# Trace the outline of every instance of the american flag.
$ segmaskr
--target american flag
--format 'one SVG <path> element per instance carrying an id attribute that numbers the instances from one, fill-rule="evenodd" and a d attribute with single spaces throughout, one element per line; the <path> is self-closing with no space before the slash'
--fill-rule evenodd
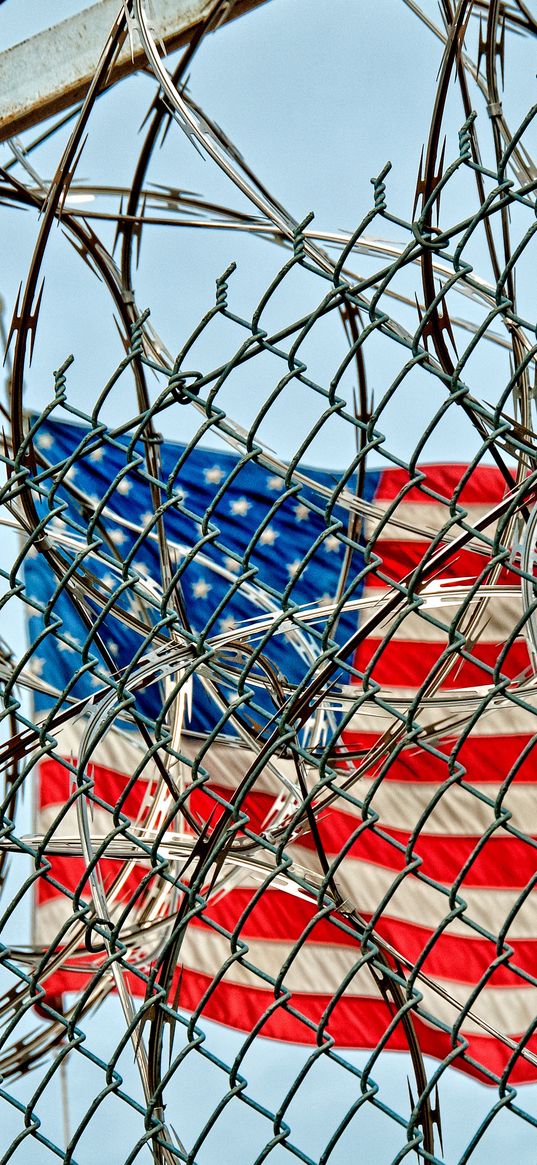
<path id="1" fill-rule="evenodd" d="M 319 807 L 318 832 L 341 893 L 407 968 L 418 964 L 420 1001 L 412 1019 L 423 1052 L 442 1058 L 458 1047 L 454 1065 L 482 1077 L 509 1069 L 512 1081 L 537 1080 L 537 1042 L 531 1033 L 537 1011 L 537 816 L 534 714 L 518 578 L 505 556 L 492 578 L 476 534 L 468 547 L 454 553 L 402 617 L 380 623 L 352 657 L 353 675 L 343 674 L 331 724 L 344 776 L 359 766 L 360 778 Z M 248 620 L 280 611 L 282 594 L 292 613 L 333 600 L 346 547 L 347 513 L 336 503 L 327 518 L 325 498 L 338 493 L 338 474 L 308 468 L 299 481 L 229 452 L 165 443 L 162 447 L 162 482 L 171 484 L 173 504 L 165 510 L 166 533 L 193 635 L 240 632 Z M 271 875 L 263 888 L 248 868 L 209 901 L 187 929 L 176 979 L 180 1006 L 248 1032 L 258 1023 L 261 1035 L 307 1043 L 325 1029 L 339 1045 L 372 1048 L 383 1040 L 393 1017 L 343 916 L 319 911 L 317 903 Z M 363 553 L 352 553 L 352 596 L 337 626 L 337 641 L 343 645 L 391 591 L 428 557 L 436 534 L 453 514 L 452 534 L 471 528 L 503 498 L 506 486 L 497 468 L 422 465 L 413 486 L 406 468 L 367 471 L 361 488 L 367 516 L 362 533 Z M 50 421 L 40 427 L 35 443 L 60 483 L 55 497 L 64 503 L 56 529 L 83 530 L 90 512 L 107 501 L 101 516 L 108 540 L 91 561 L 91 569 L 106 588 L 118 588 L 117 559 L 150 583 L 159 575 L 149 476 L 124 439 L 100 441 L 79 426 Z M 36 694 L 36 713 L 43 714 L 62 688 L 83 702 L 102 686 L 103 664 L 95 650 L 76 683 L 86 632 L 65 593 L 53 600 L 62 634 L 43 634 L 55 581 L 40 555 L 26 558 L 25 585 L 34 610 L 28 626 L 35 649 L 30 664 L 43 689 Z M 201 752 L 207 780 L 191 791 L 191 811 L 204 821 L 236 789 L 254 757 L 246 742 L 225 729 L 205 748 L 223 710 L 196 678 L 180 747 L 188 767 Z M 136 821 L 159 775 L 151 762 L 132 783 L 142 752 L 135 732 L 116 723 L 92 751 L 93 831 L 100 838 L 111 833 L 115 806 Z M 57 734 L 58 743 L 39 764 L 36 836 L 52 828 L 57 845 L 76 834 L 75 808 L 64 811 L 73 789 L 71 772 L 83 729 L 72 722 Z M 36 887 L 35 942 L 48 946 L 72 913 L 75 888 L 87 899 L 84 857 L 66 852 L 52 858 Z M 301 683 L 321 647 L 323 624 L 313 622 L 298 636 L 293 620 L 282 634 L 267 636 L 266 651 L 272 667 L 292 686 Z M 242 805 L 250 832 L 258 835 L 281 801 L 286 759 L 276 773 L 266 765 Z M 140 645 L 140 633 L 111 614 L 102 623 L 102 637 L 119 670 L 127 665 Z M 48 992 L 79 991 L 90 975 L 83 960 L 69 959 L 54 969 L 46 983 Z M 307 830 L 288 840 L 284 853 L 298 872 L 316 867 L 316 841 Z M 162 696 L 156 683 L 136 697 L 147 722 L 158 719 Z M 263 692 L 255 692 L 255 717 L 261 732 L 274 710 Z M 107 883 L 121 874 L 122 860 L 108 856 L 100 862 Z M 360 701 L 341 735 L 337 720 L 363 691 L 374 695 Z M 407 1048 L 404 1026 L 395 1023 L 387 1047 Z M 118 606 L 136 615 L 139 605 L 132 589 L 126 588 Z M 141 863 L 120 889 L 123 903 L 140 879 Z M 133 992 L 143 994 L 146 983 L 133 972 L 128 981 Z M 522 679 L 524 700 L 515 696 Z"/>

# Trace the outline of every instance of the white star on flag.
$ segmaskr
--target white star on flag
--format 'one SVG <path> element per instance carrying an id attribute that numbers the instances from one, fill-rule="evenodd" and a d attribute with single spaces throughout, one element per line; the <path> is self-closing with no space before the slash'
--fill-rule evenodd
<path id="1" fill-rule="evenodd" d="M 110 532 L 110 537 L 113 543 L 119 546 L 123 544 L 126 540 L 126 536 L 124 532 L 117 528 Z"/>
<path id="2" fill-rule="evenodd" d="M 302 560 L 298 559 L 291 563 L 287 564 L 287 569 L 290 576 L 295 576 L 299 570 L 302 564 Z"/>
<path id="3" fill-rule="evenodd" d="M 68 634 L 66 637 L 72 645 L 72 650 L 82 651 L 82 644 L 80 640 Z"/>
<path id="4" fill-rule="evenodd" d="M 266 545 L 272 546 L 279 534 L 270 526 L 263 530 L 260 536 L 260 540 L 261 544 Z"/>
<path id="5" fill-rule="evenodd" d="M 51 448 L 53 444 L 53 439 L 51 434 L 47 433 L 40 433 L 35 437 L 35 442 L 39 448 L 43 450 L 47 450 Z"/>
<path id="6" fill-rule="evenodd" d="M 337 538 L 333 535 L 329 535 L 326 539 L 324 543 L 325 547 L 328 552 L 339 551 L 341 544 Z"/>
<path id="7" fill-rule="evenodd" d="M 226 556 L 224 559 L 224 564 L 226 569 L 231 573 L 238 573 L 240 569 L 240 563 L 230 556 Z"/>
<path id="8" fill-rule="evenodd" d="M 104 449 L 102 446 L 93 450 L 89 455 L 89 459 L 93 462 L 98 462 L 102 460 L 104 453 Z"/>
<path id="9" fill-rule="evenodd" d="M 307 506 L 300 502 L 294 509 L 295 516 L 297 521 L 301 522 L 309 518 L 310 512 Z"/>
<path id="10" fill-rule="evenodd" d="M 232 616 L 227 616 L 220 621 L 220 626 L 222 631 L 226 632 L 234 630 L 237 626 L 236 621 Z"/>
<path id="11" fill-rule="evenodd" d="M 207 583 L 204 579 L 200 579 L 192 585 L 192 591 L 195 598 L 205 598 L 208 594 L 211 589 L 211 584 Z"/>
<path id="12" fill-rule="evenodd" d="M 239 516 L 245 516 L 251 507 L 251 503 L 245 498 L 241 497 L 231 503 L 230 507 L 232 514 Z"/>
<path id="13" fill-rule="evenodd" d="M 117 485 L 117 492 L 123 495 L 127 495 L 131 491 L 132 487 L 132 483 L 126 478 L 122 478 Z"/>
<path id="14" fill-rule="evenodd" d="M 267 485 L 269 490 L 273 492 L 282 490 L 284 484 L 284 480 L 279 476 L 272 476 L 267 479 Z"/>
<path id="15" fill-rule="evenodd" d="M 207 483 L 219 484 L 225 475 L 220 466 L 214 465 L 204 471 L 204 478 Z"/>

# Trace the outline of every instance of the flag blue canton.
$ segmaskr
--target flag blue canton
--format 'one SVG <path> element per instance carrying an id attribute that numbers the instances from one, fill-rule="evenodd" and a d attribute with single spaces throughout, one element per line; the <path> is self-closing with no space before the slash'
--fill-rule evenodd
<path id="1" fill-rule="evenodd" d="M 281 610 L 283 596 L 289 608 L 327 601 L 334 598 L 344 554 L 348 513 L 334 504 L 327 522 L 325 509 L 330 499 L 304 484 L 289 488 L 281 475 L 227 451 L 165 443 L 161 447 L 161 499 L 166 539 L 175 569 L 180 571 L 180 589 L 193 635 L 239 631 L 243 621 Z M 91 430 L 65 422 L 49 421 L 41 425 L 34 442 L 52 468 L 42 487 L 54 485 L 53 504 L 64 508 L 47 526 L 49 532 L 75 533 L 87 543 L 88 524 L 97 506 L 104 502 L 107 510 L 100 520 L 106 536 L 95 555 L 84 557 L 84 566 L 112 590 L 122 582 L 117 564 L 143 579 L 160 583 L 157 531 L 143 446 L 106 436 L 100 445 Z M 28 596 L 37 609 L 29 621 L 29 635 L 34 643 L 43 635 L 31 659 L 34 672 L 56 689 L 68 689 L 77 699 L 92 695 L 103 683 L 104 664 L 94 643 L 90 645 L 88 658 L 94 665 L 77 677 L 87 632 L 66 592 L 60 588 L 43 556 L 35 553 L 25 560 L 25 580 Z M 300 683 L 311 662 L 308 643 L 318 655 L 323 623 L 298 637 L 289 633 L 271 636 L 263 650 L 271 665 L 292 684 Z M 129 665 L 143 638 L 110 612 L 101 623 L 101 637 L 118 669 Z M 190 728 L 194 731 L 210 732 L 219 714 L 196 679 Z M 161 697 L 155 684 L 137 697 L 140 710 L 154 720 L 161 710 Z M 338 490 L 338 473 L 300 466 L 302 473 L 334 494 Z M 343 644 L 356 628 L 356 613 L 343 611 L 334 636 Z M 131 586 L 115 598 L 116 607 L 140 617 L 140 605 Z M 374 498 L 379 474 L 365 474 L 364 500 Z M 61 622 L 61 638 L 45 630 L 51 615 Z M 36 692 L 36 710 L 50 708 L 51 696 Z M 50 511 L 50 500 L 44 495 L 37 504 L 41 516 Z M 355 551 L 351 577 L 357 576 L 364 563 Z M 77 549 L 67 550 L 62 543 L 62 553 L 72 562 Z M 64 486 L 67 481 L 78 493 L 78 499 Z M 156 623 L 161 613 L 156 606 L 151 614 Z M 96 620 L 102 609 L 94 606 Z M 358 598 L 361 584 L 352 593 Z M 355 488 L 351 478 L 346 488 Z"/>

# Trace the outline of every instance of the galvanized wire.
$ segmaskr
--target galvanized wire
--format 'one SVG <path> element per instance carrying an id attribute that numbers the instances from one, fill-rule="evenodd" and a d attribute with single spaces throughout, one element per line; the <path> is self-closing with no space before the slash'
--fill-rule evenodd
<path id="1" fill-rule="evenodd" d="M 263 1131 L 249 1160 L 343 1161 L 348 1130 L 367 1130 L 374 1110 L 398 1135 L 392 1159 L 443 1160 L 439 1094 L 453 1063 L 490 1084 L 490 1107 L 459 1159 L 467 1161 L 504 1108 L 534 1129 L 537 1119 L 520 1104 L 515 1081 L 520 1064 L 537 1067 L 533 1022 L 515 1038 L 492 1020 L 479 996 L 499 966 L 523 988 L 537 988 L 537 969 L 516 963 L 508 928 L 533 890 L 533 878 L 498 928 L 472 915 L 464 878 L 494 837 L 512 838 L 535 851 L 535 838 L 511 812 L 509 796 L 535 738 L 507 772 L 498 797 L 468 779 L 460 750 L 491 714 L 536 716 L 537 689 L 531 668 L 513 677 L 504 669 L 508 649 L 525 638 L 532 667 L 536 652 L 534 560 L 537 482 L 534 433 L 535 323 L 519 313 L 514 275 L 534 240 L 536 171 L 525 144 L 536 110 L 510 131 L 500 101 L 502 58 L 511 33 L 535 34 L 535 23 L 523 3 L 442 4 L 444 51 L 411 221 L 390 213 L 389 165 L 372 180 L 371 207 L 353 233 L 317 232 L 310 218 L 300 222 L 271 194 L 182 84 L 202 33 L 169 76 L 147 6 L 138 0 L 121 8 L 51 183 L 37 181 L 25 147 L 1 176 L 1 200 L 35 209 L 39 234 L 9 332 L 10 398 L 3 452 L 2 516 L 22 536 L 13 562 L 3 567 L 5 614 L 21 604 L 30 620 L 31 641 L 18 658 L 5 641 L 1 661 L 5 734 L 0 759 L 5 785 L 0 854 L 5 926 L 33 896 L 37 880 L 65 901 L 65 920 L 49 944 L 3 944 L 1 1100 L 21 1113 L 20 1135 L 2 1148 L 7 1161 L 30 1139 L 47 1160 L 82 1161 L 85 1129 L 111 1094 L 125 1109 L 132 1136 L 123 1158 L 200 1163 L 224 1112 L 254 1112 Z M 173 357 L 134 295 L 134 253 L 152 224 L 196 223 L 207 229 L 245 231 L 285 246 L 285 261 L 247 316 L 233 305 L 233 266 L 217 280 L 215 301 Z M 72 401 L 69 357 L 56 373 L 51 399 L 39 415 L 25 409 L 24 385 L 43 293 L 42 267 L 57 220 L 110 294 L 125 344 L 125 358 L 86 408 Z M 77 156 L 108 66 L 129 27 L 138 32 L 158 88 L 132 187 L 115 190 L 73 182 Z M 257 886 L 256 899 L 275 887 L 312 904 L 311 923 L 288 945 L 278 977 L 258 966 L 243 935 L 251 906 L 229 930 L 212 908 L 247 877 Z M 153 151 L 164 125 L 173 120 L 252 203 L 251 213 L 146 183 Z M 423 629 L 444 635 L 446 645 L 414 695 L 376 682 L 374 661 L 360 671 L 357 650 L 379 638 L 378 659 L 408 618 L 418 615 Z M 472 855 L 451 884 L 429 873 L 419 850 L 430 814 L 461 794 L 488 819 Z M 273 997 L 230 1064 L 215 1052 L 203 1023 L 221 982 L 236 964 Z M 286 1013 L 295 1036 L 309 1046 L 302 1069 L 274 1110 L 249 1084 L 242 1063 L 277 1013 Z M 405 845 L 385 829 L 377 798 L 404 750 L 443 767 L 443 778 Z M 327 1012 L 314 1020 L 285 981 L 319 924 L 355 954 Z M 294 1133 L 291 1105 L 321 1059 L 353 1080 L 354 1100 L 337 1114 L 323 1150 L 313 1158 Z M 331 1016 L 356 975 L 364 973 L 386 1008 L 386 1030 L 360 1070 L 330 1035 Z M 455 924 L 490 944 L 490 966 L 461 1003 L 427 971 L 427 956 Z M 405 882 L 436 893 L 443 906 L 428 948 L 416 959 L 387 939 L 381 923 L 396 889 Z M 62 1146 L 49 1140 L 42 1112 L 46 1086 L 77 1057 L 93 1065 L 85 1115 Z M 452 497 L 436 491 L 422 471 L 427 441 L 448 415 L 474 427 L 475 457 L 455 478 Z M 394 877 L 370 912 L 345 892 L 345 856 L 360 837 L 380 838 L 394 856 Z M 226 953 L 193 1012 L 185 1011 L 176 973 L 186 938 L 201 921 Z M 51 757 L 68 775 L 69 799 L 44 833 L 19 829 L 20 796 Z M 423 392 L 434 384 L 440 402 L 409 457 L 384 436 L 385 419 L 417 380 Z M 175 1086 L 192 1060 L 219 1077 L 218 1094 L 192 1143 L 185 1141 Z M 397 573 L 383 564 L 381 543 L 415 536 L 402 507 L 411 489 L 435 511 L 417 568 Z M 276 585 L 259 555 L 293 505 L 309 523 L 308 548 Z M 262 426 L 301 386 L 313 419 L 290 459 L 266 447 Z M 392 1035 L 404 1040 L 412 1076 L 408 1111 L 399 1111 L 374 1081 L 375 1066 Z M 271 387 L 247 428 L 228 414 L 227 391 L 244 368 L 270 364 Z M 246 535 L 239 553 L 221 517 L 241 475 L 276 483 L 259 522 L 250 522 L 248 494 L 236 515 Z M 107 800 L 93 778 L 93 759 L 104 741 L 129 740 L 129 781 L 119 801 Z M 233 452 L 208 504 L 184 492 L 190 466 L 208 439 Z M 299 269 L 316 288 L 316 306 L 274 330 L 264 325 L 272 299 Z M 309 448 L 334 420 L 354 435 L 354 453 L 330 479 L 310 468 Z M 472 360 L 488 344 L 510 353 L 510 372 L 493 405 L 472 389 Z M 335 348 L 330 381 L 314 377 L 303 354 L 314 331 L 338 314 L 346 347 Z M 504 483 L 503 495 L 471 521 L 460 494 L 481 465 L 493 463 Z M 520 614 L 491 664 L 483 663 L 478 650 L 494 605 L 520 598 Z M 107 1061 L 92 1049 L 92 1014 L 115 991 L 124 1024 Z M 371 400 L 366 374 L 379 338 L 401 356 L 393 381 Z M 466 114 L 455 156 L 440 146 L 448 87 L 455 78 Z M 401 487 L 387 508 L 369 495 L 366 465 L 401 470 Z M 495 160 L 484 163 L 468 86 L 473 77 L 487 102 Z M 348 813 L 356 823 L 336 857 L 327 852 L 322 825 L 332 810 Z M 48 639 L 68 661 L 69 679 L 60 686 L 35 666 Z M 476 187 L 459 222 L 441 212 L 448 192 L 469 175 Z M 465 1033 L 468 1023 L 503 1049 L 503 1070 L 489 1068 Z M 70 188 L 115 197 L 115 211 L 79 211 L 66 200 Z M 446 1057 L 428 1074 L 420 1020 L 446 1037 Z M 83 987 L 67 1007 L 46 986 L 62 968 L 78 974 Z M 135 1095 L 125 1088 L 118 1061 L 130 1040 L 141 1082 Z M 315 573 L 329 551 L 340 563 L 332 594 L 319 593 Z M 445 580 L 446 569 L 468 550 L 483 567 L 474 577 Z M 83 860 L 83 879 L 57 882 L 53 857 Z M 77 483 L 77 471 L 92 464 L 106 467 L 90 499 Z M 116 223 L 121 254 L 118 264 L 97 232 L 100 220 Z M 252 821 L 252 801 L 265 780 L 274 792 L 264 820 Z M 352 734 L 367 719 L 384 725 L 373 745 L 357 747 Z M 233 769 L 232 755 L 241 757 L 241 777 L 223 794 L 213 766 Z M 200 339 L 213 330 L 223 354 L 199 367 Z M 493 277 L 484 280 L 470 259 L 476 237 L 486 249 Z M 215 602 L 192 584 L 201 568 L 219 576 Z M 481 668 L 480 685 L 450 688 L 462 664 Z M 194 435 L 179 448 L 163 439 L 189 415 Z M 127 405 L 120 424 L 103 420 L 119 389 Z M 470 16 L 480 14 L 477 64 L 469 58 Z M 192 700 L 205 710 L 203 734 L 188 733 Z M 148 779 L 151 792 L 133 815 L 128 793 Z M 129 507 L 130 490 L 142 491 L 149 509 L 142 518 Z M 215 28 L 226 5 L 216 0 L 202 32 Z M 31 1099 L 19 1100 L 17 1080 L 32 1075 Z M 189 543 L 177 541 L 176 515 L 189 523 Z M 373 578 L 384 584 L 375 603 L 362 589 Z M 472 301 L 471 320 L 454 308 L 458 294 Z M 77 755 L 61 746 L 74 725 L 78 734 Z M 365 254 L 372 270 L 361 278 L 352 269 Z M 129 649 L 118 665 L 113 653 L 114 636 Z M 93 811 L 107 815 L 108 831 L 94 829 Z M 38 559 L 43 567 L 40 593 L 32 587 Z M 417 273 L 422 287 L 414 300 L 407 289 Z M 71 806 L 72 834 L 58 827 Z M 70 442 L 59 455 L 60 419 Z"/>

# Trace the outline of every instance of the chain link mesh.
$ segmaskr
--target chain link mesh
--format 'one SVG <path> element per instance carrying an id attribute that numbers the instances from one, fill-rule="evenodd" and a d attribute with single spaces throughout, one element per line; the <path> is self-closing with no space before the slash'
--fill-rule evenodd
<path id="1" fill-rule="evenodd" d="M 32 180 L 26 148 L 2 175 L 2 199 L 40 211 L 39 235 L 10 329 L 10 403 L 3 449 L 2 521 L 22 535 L 4 578 L 2 885 L 3 897 L 1 1091 L 4 1107 L 21 1121 L 1 1160 L 19 1160 L 30 1142 L 34 1160 L 83 1161 L 87 1128 L 106 1119 L 126 1121 L 125 1160 L 205 1162 L 231 1123 L 244 1128 L 244 1161 L 347 1161 L 358 1136 L 379 1140 L 382 1160 L 444 1160 L 440 1114 L 443 1078 L 458 1066 L 490 1085 L 490 1103 L 459 1160 L 467 1162 L 505 1109 L 532 1133 L 536 1123 L 516 1085 L 536 1069 L 535 962 L 514 950 L 512 935 L 531 933 L 535 873 L 488 917 L 472 893 L 472 873 L 499 839 L 517 843 L 525 871 L 535 862 L 535 831 L 525 813 L 536 735 L 534 542 L 536 474 L 533 423 L 535 323 L 519 312 L 514 273 L 527 259 L 535 232 L 535 168 L 524 146 L 535 110 L 510 132 L 497 89 L 506 33 L 536 31 L 523 4 L 444 4 L 444 52 L 411 221 L 390 213 L 389 166 L 372 180 L 371 207 L 351 235 L 323 236 L 309 218 L 298 224 L 268 192 L 182 85 L 193 50 L 186 50 L 173 79 L 164 67 L 150 15 L 139 1 L 121 10 L 53 181 L 43 190 Z M 211 226 L 233 225 L 285 246 L 282 263 L 252 309 L 242 315 L 234 303 L 233 267 L 217 280 L 215 301 L 173 356 L 132 294 L 133 254 L 150 214 L 177 222 L 195 211 Z M 57 218 L 83 258 L 102 279 L 118 314 L 126 356 L 85 410 L 72 398 L 70 359 L 55 374 L 51 400 L 39 413 L 25 411 L 23 386 L 41 303 L 43 258 Z M 159 89 L 128 204 L 102 215 L 117 224 L 122 259 L 116 264 L 88 213 L 68 208 L 77 152 L 110 59 L 129 28 L 141 37 Z M 148 158 L 172 117 L 252 201 L 252 213 L 211 205 L 178 191 L 145 188 Z M 298 1071 L 270 1104 L 248 1074 L 250 1048 L 284 1026 L 304 1049 Z M 357 982 L 381 1008 L 382 1031 L 360 1067 L 332 1033 Z M 227 1062 L 210 1023 L 228 980 L 257 990 L 258 1013 Z M 468 773 L 468 748 L 501 719 L 526 741 L 506 767 L 499 788 Z M 48 1137 L 47 1091 L 74 1060 L 84 1065 L 83 1113 L 61 1146 Z M 452 935 L 480 941 L 488 956 L 471 986 L 452 995 L 433 972 L 435 952 Z M 295 1099 L 307 1095 L 321 1060 L 333 1095 L 325 1144 L 313 1156 L 293 1117 Z M 434 817 L 468 820 L 472 842 L 456 875 L 447 879 L 426 856 Z M 472 426 L 475 453 L 469 464 L 452 466 L 449 495 L 425 466 L 430 436 Z M 424 949 L 397 942 L 383 920 L 408 886 L 434 917 Z M 22 795 L 49 763 L 65 775 L 57 805 L 34 834 L 20 827 Z M 297 934 L 252 936 L 256 906 L 275 888 L 307 907 Z M 383 661 L 410 623 L 425 665 L 415 691 L 381 677 Z M 414 783 L 406 838 L 386 824 L 393 771 L 402 758 L 433 780 Z M 484 991 L 498 982 L 528 994 L 525 1029 L 502 1027 Z M 408 1050 L 409 1106 L 376 1083 L 376 1070 L 390 1046 Z M 331 1001 L 321 1005 L 303 997 L 312 945 L 319 934 L 326 945 Z M 385 847 L 387 873 L 372 904 L 363 877 L 350 885 L 346 861 L 366 861 L 370 845 Z M 447 86 L 455 77 L 466 109 L 457 153 L 440 145 Z M 275 328 L 271 306 L 300 272 L 314 305 Z M 477 353 L 490 346 L 497 368 L 511 365 L 492 405 L 474 388 Z M 469 95 L 470 79 L 485 96 L 496 162 L 484 165 Z M 281 458 L 263 438 L 269 421 L 287 416 L 298 417 L 295 455 Z M 331 474 L 310 468 L 325 432 L 335 428 L 350 453 Z M 61 904 L 52 933 L 35 924 L 32 943 L 20 941 L 39 886 L 42 900 Z M 202 935 L 212 958 L 195 1000 L 181 970 Z M 228 400 L 245 373 L 268 388 L 252 395 L 247 426 L 233 419 Z M 311 339 L 335 320 L 327 375 L 316 376 L 307 356 Z M 484 465 L 494 476 L 496 494 L 477 517 L 464 496 Z M 393 377 L 372 399 L 365 377 L 381 344 L 393 355 Z M 304 551 L 271 570 L 292 514 L 307 531 Z M 104 746 L 124 754 L 122 792 L 95 775 Z M 101 1051 L 94 1015 L 110 995 L 123 1021 Z M 198 1133 L 186 1143 L 180 1098 L 192 1077 L 197 1079 Z M 397 417 L 423 409 L 420 437 L 408 456 L 397 442 Z M 8 645 L 10 618 L 22 606 L 30 625 L 29 645 L 17 654 Z M 498 611 L 507 630 L 491 655 L 479 650 Z M 398 483 L 387 503 L 377 499 L 371 482 L 386 469 Z M 208 493 L 198 486 L 206 447 L 218 462 Z M 467 46 L 471 12 L 481 14 L 477 67 Z M 420 549 L 407 570 L 386 551 L 394 543 Z M 487 247 L 491 278 L 476 273 L 475 239 Z M 333 813 L 348 821 L 336 854 L 329 843 Z M 523 671 L 510 669 L 509 654 L 519 644 L 528 654 Z M 257 955 L 263 936 L 273 944 L 270 967 Z M 233 927 L 221 905 L 239 891 Z M 125 402 L 120 423 L 109 421 L 110 400 Z M 202 31 L 211 31 L 225 5 L 215 4 Z M 41 670 L 52 641 L 59 668 Z M 471 306 L 470 320 L 456 312 L 459 292 Z M 356 256 L 366 256 L 369 274 L 353 275 Z M 167 436 L 187 430 L 192 436 L 177 446 Z M 471 684 L 456 685 L 463 668 L 473 670 Z M 423 645 L 441 642 L 431 665 Z M 443 1058 L 432 1064 L 423 1057 L 440 1046 Z M 331 593 L 320 590 L 331 562 Z M 192 707 L 203 730 L 192 731 Z"/>

